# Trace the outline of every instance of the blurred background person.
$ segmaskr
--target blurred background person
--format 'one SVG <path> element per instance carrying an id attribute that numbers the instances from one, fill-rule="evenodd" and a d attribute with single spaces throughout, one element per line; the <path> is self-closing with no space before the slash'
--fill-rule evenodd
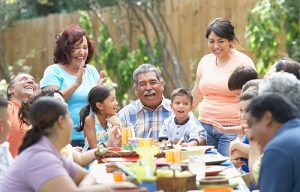
<path id="1" fill-rule="evenodd" d="M 248 122 L 249 128 L 252 132 L 255 139 L 260 143 L 263 150 L 264 156 L 262 157 L 262 161 L 259 180 L 259 191 L 264 192 L 268 191 L 277 192 L 281 192 L 285 191 L 294 192 L 300 191 L 299 174 L 300 169 L 299 164 L 300 154 L 299 150 L 300 144 L 300 117 L 299 112 L 295 106 L 282 95 L 270 92 L 259 95 L 255 98 L 253 100 L 247 109 L 249 115 Z"/>
<path id="2" fill-rule="evenodd" d="M 38 86 L 36 82 L 35 78 L 28 74 L 22 73 L 14 77 L 9 84 L 7 89 L 8 107 L 9 118 L 11 123 L 11 128 L 8 135 L 8 141 L 10 144 L 10 151 L 14 159 L 17 154 L 18 154 L 19 148 L 22 144 L 23 138 L 28 129 L 28 125 L 25 124 L 21 125 L 18 117 L 19 109 L 21 105 L 22 101 L 27 101 L 30 97 L 34 95 L 38 89 Z"/>
<path id="3" fill-rule="evenodd" d="M 47 96 L 56 98 L 59 102 L 60 101 L 67 106 L 61 94 L 58 90 L 42 90 L 30 99 L 28 101 L 22 102 L 19 112 L 19 117 L 21 124 L 25 124 L 30 126 L 29 117 L 29 112 L 34 102 L 39 98 Z M 78 164 L 82 166 L 87 166 L 96 158 L 95 153 L 96 149 L 90 150 L 83 152 L 76 147 L 72 147 L 71 144 L 69 144 L 60 150 L 61 155 Z"/>
<path id="4" fill-rule="evenodd" d="M 275 72 L 285 72 L 290 73 L 296 76 L 298 80 L 299 78 L 300 80 L 300 63 L 290 58 L 288 58 L 284 57 L 284 58 L 279 59 L 278 62 L 277 62 L 271 66 L 270 70 L 267 72 L 265 76 L 267 76 Z"/>
<path id="5" fill-rule="evenodd" d="M 105 185 L 95 185 L 95 179 L 90 173 L 78 165 L 62 157 L 59 153 L 60 150 L 70 142 L 72 129 L 72 120 L 65 104 L 52 97 L 43 97 L 36 100 L 31 107 L 29 113 L 29 121 L 33 128 L 27 132 L 21 147 L 20 148 L 20 153 L 11 167 L 6 176 L 0 183 L 2 191 L 8 191 L 12 192 L 16 191 L 101 191 L 110 191 L 112 187 L 120 185 L 119 184 Z M 125 183 L 130 187 L 134 187 L 134 185 Z"/>

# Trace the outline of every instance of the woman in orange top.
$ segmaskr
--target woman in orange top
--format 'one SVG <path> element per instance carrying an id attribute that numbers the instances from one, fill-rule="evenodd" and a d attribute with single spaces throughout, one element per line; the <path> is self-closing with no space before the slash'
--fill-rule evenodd
<path id="1" fill-rule="evenodd" d="M 235 34 L 233 25 L 231 24 L 229 20 L 222 18 L 217 18 L 210 23 L 206 33 L 206 37 L 208 40 L 208 46 L 212 53 L 203 56 L 198 65 L 196 79 L 192 93 L 194 99 L 193 106 L 197 107 L 201 99 L 203 99 L 199 107 L 199 118 L 203 126 L 207 132 L 207 144 L 215 146 L 218 151 L 223 155 L 228 156 L 228 148 L 231 141 L 235 139 L 236 135 L 234 134 L 226 134 L 221 132 L 210 123 L 212 122 L 216 122 L 226 127 L 239 125 L 238 104 L 239 101 L 237 96 L 228 88 L 228 80 L 231 74 L 237 66 L 246 65 L 251 66 L 255 68 L 254 64 L 248 56 L 236 50 L 234 46 L 237 41 Z"/>

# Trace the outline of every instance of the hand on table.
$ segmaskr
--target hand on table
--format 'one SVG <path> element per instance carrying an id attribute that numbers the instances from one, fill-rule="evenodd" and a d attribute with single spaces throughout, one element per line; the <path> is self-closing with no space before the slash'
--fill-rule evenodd
<path id="1" fill-rule="evenodd" d="M 230 153 L 230 158 L 232 162 L 235 166 L 235 167 L 239 167 L 238 168 L 242 166 L 243 165 L 245 165 L 245 162 L 240 159 L 242 158 L 246 155 L 245 154 L 238 150 L 233 150 L 231 154 Z"/>

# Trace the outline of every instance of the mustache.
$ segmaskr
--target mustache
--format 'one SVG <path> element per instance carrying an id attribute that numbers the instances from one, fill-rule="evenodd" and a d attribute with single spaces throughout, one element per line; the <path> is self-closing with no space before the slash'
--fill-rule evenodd
<path id="1" fill-rule="evenodd" d="M 146 90 L 145 92 L 144 90 L 144 95 L 149 95 L 156 94 L 156 91 L 154 90 Z"/>

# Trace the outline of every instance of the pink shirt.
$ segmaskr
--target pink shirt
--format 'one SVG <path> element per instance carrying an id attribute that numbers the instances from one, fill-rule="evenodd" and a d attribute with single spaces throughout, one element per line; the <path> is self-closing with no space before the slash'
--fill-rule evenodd
<path id="1" fill-rule="evenodd" d="M 223 125 L 240 125 L 239 116 L 239 109 L 238 105 L 239 101 L 238 97 L 232 92 L 228 88 L 228 80 L 232 72 L 239 66 L 244 65 L 252 66 L 255 68 L 253 61 L 246 55 L 238 51 L 234 50 L 232 54 L 228 63 L 223 66 L 216 66 L 216 56 L 212 53 L 204 56 L 200 61 L 197 70 L 197 75 L 201 77 L 200 79 L 199 88 L 202 95 L 203 95 L 203 99 L 199 107 L 199 117 L 200 121 L 203 118 L 212 120 L 217 122 Z"/>

